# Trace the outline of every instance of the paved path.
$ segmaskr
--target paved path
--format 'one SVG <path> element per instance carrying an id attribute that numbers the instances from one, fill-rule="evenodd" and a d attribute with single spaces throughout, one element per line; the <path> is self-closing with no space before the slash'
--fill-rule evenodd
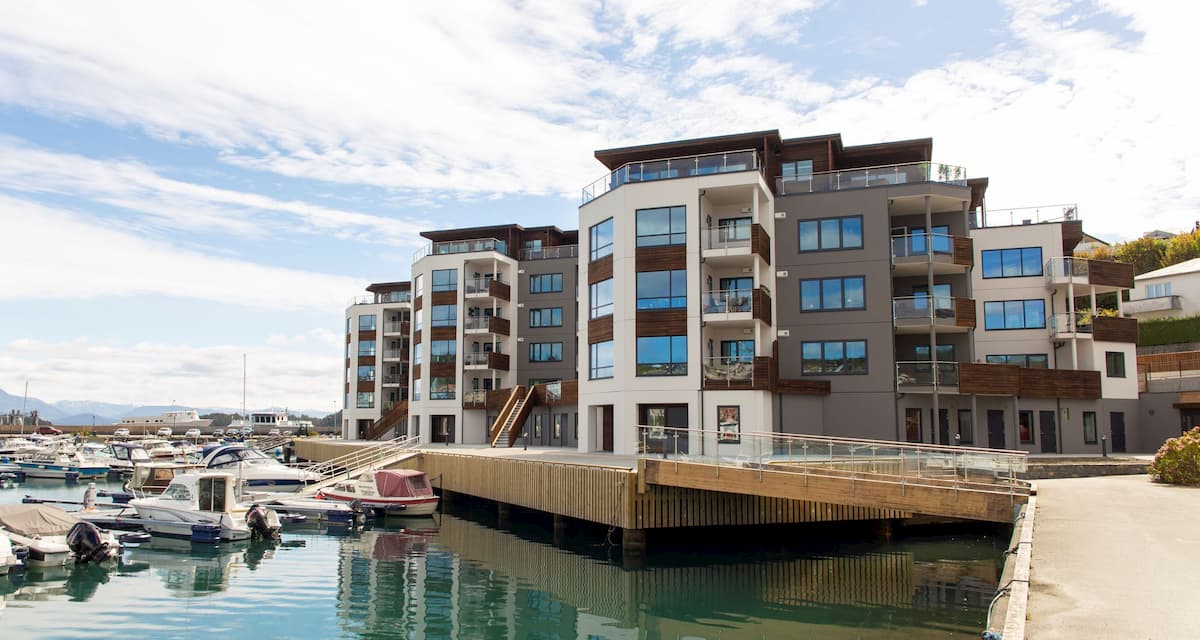
<path id="1" fill-rule="evenodd" d="M 1038 481 L 1038 506 L 1035 522 L 1027 632 L 1029 640 L 1072 639 L 1120 639 L 1189 640 L 1200 638 L 1200 619 L 1196 613 L 1196 600 L 1200 592 L 1200 488 L 1157 485 L 1146 475 L 1047 480 Z"/>

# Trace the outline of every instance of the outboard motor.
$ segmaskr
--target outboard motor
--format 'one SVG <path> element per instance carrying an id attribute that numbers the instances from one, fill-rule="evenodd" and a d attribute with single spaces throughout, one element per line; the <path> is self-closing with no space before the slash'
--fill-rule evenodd
<path id="1" fill-rule="evenodd" d="M 82 521 L 72 526 L 66 537 L 67 545 L 75 555 L 76 564 L 99 563 L 109 559 L 115 555 L 117 551 L 111 548 L 110 544 L 104 540 L 98 527 L 90 522 Z"/>
<path id="2" fill-rule="evenodd" d="M 246 521 L 251 533 L 251 540 L 263 540 L 276 541 L 280 539 L 281 524 L 276 513 L 258 504 L 254 504 L 247 512 Z"/>

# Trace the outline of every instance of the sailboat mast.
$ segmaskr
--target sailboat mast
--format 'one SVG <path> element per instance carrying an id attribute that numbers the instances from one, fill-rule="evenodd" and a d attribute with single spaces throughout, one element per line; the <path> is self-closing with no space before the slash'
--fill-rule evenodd
<path id="1" fill-rule="evenodd" d="M 243 420 L 247 420 L 246 409 L 246 355 L 244 352 L 243 357 L 243 397 L 242 408 Z"/>
<path id="2" fill-rule="evenodd" d="M 29 382 L 27 378 L 25 385 L 25 389 L 20 419 L 21 423 L 21 434 L 23 437 L 24 431 L 24 418 L 27 404 L 28 394 L 28 390 Z"/>

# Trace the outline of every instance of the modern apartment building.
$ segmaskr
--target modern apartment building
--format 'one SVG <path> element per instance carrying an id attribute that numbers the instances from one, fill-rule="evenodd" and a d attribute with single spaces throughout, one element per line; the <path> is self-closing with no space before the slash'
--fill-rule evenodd
<path id="1" fill-rule="evenodd" d="M 409 282 L 372 283 L 367 289 L 368 294 L 354 299 L 346 310 L 346 338 L 343 419 L 343 437 L 350 439 L 376 438 L 384 433 L 372 433 L 372 428 L 386 414 L 406 414 L 406 402 L 409 396 L 410 373 L 409 369 L 412 302 Z"/>
<path id="2" fill-rule="evenodd" d="M 965 168 L 934 162 L 931 139 L 845 147 L 839 135 L 784 139 L 775 130 L 597 151 L 608 173 L 584 189 L 577 232 L 513 225 L 425 232 L 431 244 L 415 256 L 412 274 L 412 358 L 408 431 L 428 442 L 511 444 L 522 434 L 531 443 L 619 453 L 666 448 L 738 451 L 743 433 L 771 431 L 1064 452 L 1100 451 L 1102 436 L 1114 450 L 1157 446 L 1139 440 L 1133 372 L 1136 321 L 1095 312 L 1101 302 L 1134 284 L 1131 267 L 1070 257 L 1084 233 L 1073 209 L 1062 221 L 999 227 L 986 225 L 986 178 L 968 178 Z M 638 426 L 691 428 L 681 441 Z"/>

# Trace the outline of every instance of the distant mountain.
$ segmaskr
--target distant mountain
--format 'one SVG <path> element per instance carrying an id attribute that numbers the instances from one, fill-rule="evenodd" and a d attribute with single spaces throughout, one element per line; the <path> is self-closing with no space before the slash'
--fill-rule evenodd
<path id="1" fill-rule="evenodd" d="M 120 422 L 119 418 L 91 413 L 82 413 L 59 417 L 52 420 L 54 423 L 62 425 L 79 425 L 84 426 L 93 424 L 98 425 L 108 425 Z"/>
<path id="2" fill-rule="evenodd" d="M 52 404 L 43 401 L 35 397 L 29 397 L 26 403 L 21 395 L 11 395 L 0 389 L 0 413 L 6 414 L 13 410 L 21 410 L 24 403 L 26 413 L 37 409 L 40 416 L 49 420 L 54 421 L 67 414 Z"/>
<path id="3" fill-rule="evenodd" d="M 55 403 L 48 403 L 31 396 L 25 404 L 26 413 L 37 409 L 41 418 L 63 425 L 89 425 L 93 423 L 106 425 L 120 422 L 121 418 L 133 416 L 156 416 L 168 411 L 194 409 L 201 414 L 218 413 L 241 413 L 240 408 L 218 407 L 197 407 L 178 405 L 147 405 L 139 406 L 84 400 L 68 400 Z M 13 410 L 21 410 L 24 398 L 19 395 L 12 395 L 0 389 L 0 413 L 6 414 Z M 330 412 L 326 410 L 298 409 L 286 408 L 291 415 L 327 416 Z M 285 411 L 284 407 L 251 408 L 247 411 Z"/>
<path id="4" fill-rule="evenodd" d="M 56 408 L 66 413 L 76 415 L 96 415 L 98 425 L 102 416 L 122 416 L 135 409 L 133 405 L 91 401 L 65 400 L 53 404 Z M 65 419 L 73 416 L 64 416 Z"/>

